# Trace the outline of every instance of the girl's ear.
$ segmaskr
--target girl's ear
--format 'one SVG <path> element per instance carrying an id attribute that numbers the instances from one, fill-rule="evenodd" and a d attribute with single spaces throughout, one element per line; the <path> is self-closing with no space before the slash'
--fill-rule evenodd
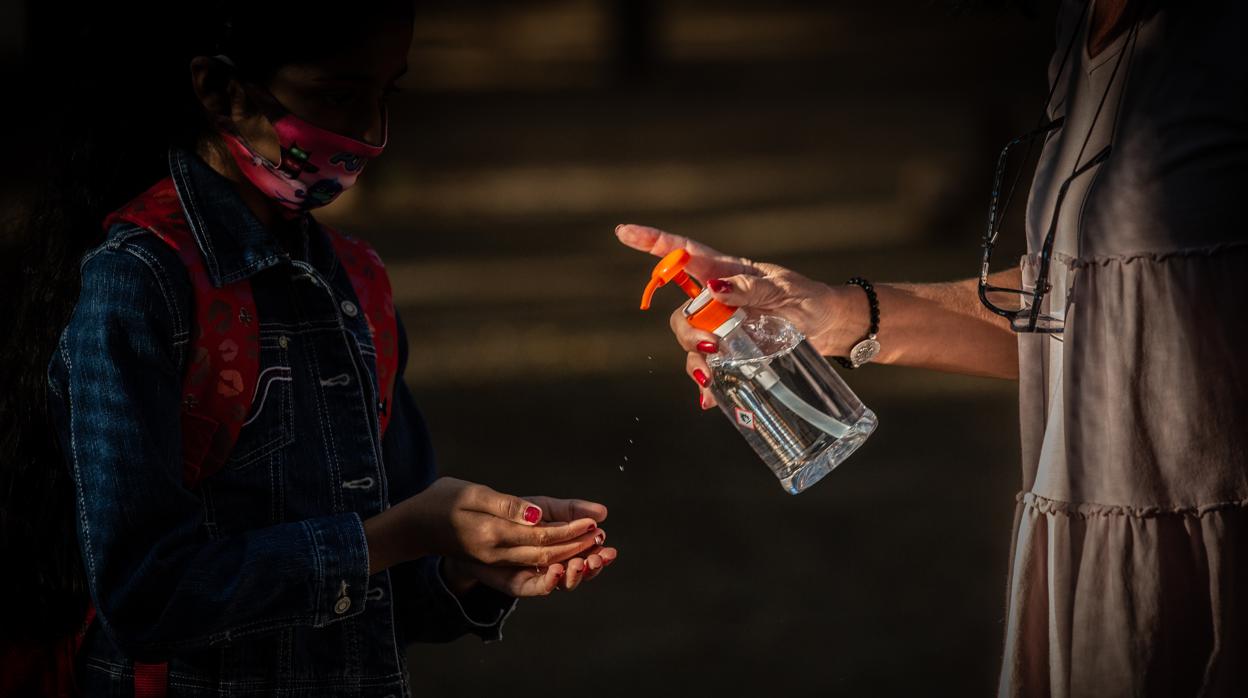
<path id="1" fill-rule="evenodd" d="M 214 58 L 203 56 L 197 56 L 191 60 L 190 67 L 192 86 L 198 99 L 208 114 L 214 117 L 230 118 L 235 110 L 234 100 L 242 98 L 242 90 L 227 68 Z"/>

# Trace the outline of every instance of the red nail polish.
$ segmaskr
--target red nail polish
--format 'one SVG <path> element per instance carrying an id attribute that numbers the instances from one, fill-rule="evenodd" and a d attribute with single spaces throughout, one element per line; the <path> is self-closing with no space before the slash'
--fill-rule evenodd
<path id="1" fill-rule="evenodd" d="M 708 354 L 717 353 L 718 349 L 717 345 L 713 342 L 709 341 L 702 341 L 697 343 L 696 347 L 699 352 Z"/>
<path id="2" fill-rule="evenodd" d="M 700 369 L 695 369 L 692 375 L 694 379 L 700 386 L 705 388 L 709 385 L 710 381 L 706 374 Z"/>
<path id="3" fill-rule="evenodd" d="M 525 509 L 523 516 L 524 520 L 529 523 L 534 524 L 539 523 L 541 516 L 541 510 L 534 506 L 530 506 Z"/>
<path id="4" fill-rule="evenodd" d="M 701 408 L 701 409 L 705 410 L 707 408 L 706 405 L 706 401 L 705 396 L 701 395 L 699 397 L 699 404 Z"/>
<path id="5" fill-rule="evenodd" d="M 714 293 L 727 293 L 732 291 L 733 287 L 730 282 L 720 279 L 713 279 L 708 282 L 708 285 Z"/>

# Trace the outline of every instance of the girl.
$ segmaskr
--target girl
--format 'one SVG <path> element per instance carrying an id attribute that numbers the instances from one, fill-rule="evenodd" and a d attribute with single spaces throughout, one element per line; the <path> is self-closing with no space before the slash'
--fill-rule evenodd
<path id="1" fill-rule="evenodd" d="M 135 103 L 96 103 L 111 115 L 87 126 L 94 142 L 76 150 L 62 173 L 87 176 L 86 184 L 59 187 L 30 223 L 32 246 L 52 265 L 29 273 L 18 330 L 44 342 L 21 353 L 47 365 L 46 394 L 18 367 L 6 417 L 23 401 L 37 408 L 28 424 L 6 424 L 5 548 L 32 564 L 10 573 L 10 597 L 40 601 L 5 627 L 4 670 L 7 691 L 32 690 L 49 660 L 37 647 L 86 622 L 83 634 L 58 645 L 60 661 L 73 663 L 86 694 L 263 695 L 408 695 L 403 648 L 412 641 L 445 641 L 466 633 L 497 640 L 515 598 L 575 588 L 611 563 L 617 551 L 604 547 L 606 507 L 586 501 L 512 497 L 471 483 L 436 476 L 427 432 L 403 380 L 407 350 L 403 327 L 391 307 L 383 267 L 366 245 L 319 225 L 310 213 L 349 187 L 387 142 L 386 98 L 405 69 L 412 20 L 410 0 L 389 0 L 351 8 L 300 2 L 297 13 L 265 3 L 230 3 L 183 26 L 207 29 L 204 41 L 163 28 L 135 48 L 114 40 L 98 58 L 119 62 L 130 52 L 148 61 L 108 95 Z M 183 58 L 164 66 L 152 58 L 164 42 L 175 43 Z M 67 522 L 74 523 L 81 563 L 63 535 Z M 59 338 L 45 327 L 73 305 Z M 65 269 L 78 254 L 86 252 L 78 279 Z M 168 85 L 176 96 L 141 100 Z M 54 462 L 48 435 L 59 445 L 63 463 Z"/>

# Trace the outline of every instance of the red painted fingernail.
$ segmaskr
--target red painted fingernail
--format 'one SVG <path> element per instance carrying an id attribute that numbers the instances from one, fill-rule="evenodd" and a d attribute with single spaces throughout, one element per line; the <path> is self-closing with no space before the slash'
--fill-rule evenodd
<path id="1" fill-rule="evenodd" d="M 529 523 L 534 524 L 538 523 L 541 518 L 541 510 L 535 506 L 530 506 L 525 509 L 523 516 L 524 520 Z"/>
<path id="2" fill-rule="evenodd" d="M 722 279 L 713 279 L 708 282 L 708 285 L 714 293 L 725 293 L 730 292 L 734 289 L 731 283 Z"/>
<path id="3" fill-rule="evenodd" d="M 697 343 L 696 347 L 699 352 L 710 354 L 713 353 L 717 353 L 718 349 L 717 345 L 713 342 L 709 341 L 702 341 Z"/>
<path id="4" fill-rule="evenodd" d="M 709 385 L 710 381 L 706 374 L 700 369 L 695 369 L 692 375 L 696 382 L 702 387 L 706 387 Z"/>

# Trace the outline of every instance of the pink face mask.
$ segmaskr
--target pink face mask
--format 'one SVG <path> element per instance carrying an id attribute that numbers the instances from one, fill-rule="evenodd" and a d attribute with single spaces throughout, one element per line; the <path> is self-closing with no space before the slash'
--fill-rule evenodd
<path id="1" fill-rule="evenodd" d="M 368 161 L 379 156 L 383 151 L 387 136 L 386 116 L 383 111 L 383 136 L 381 145 L 374 145 L 335 133 L 306 122 L 283 108 L 271 96 L 272 104 L 262 105 L 269 117 L 276 132 L 281 150 L 281 160 L 277 164 L 259 153 L 236 131 L 222 129 L 221 135 L 243 174 L 257 188 L 289 209 L 303 211 L 324 206 L 354 184 Z M 223 62 L 232 65 L 225 57 L 217 57 Z"/>

